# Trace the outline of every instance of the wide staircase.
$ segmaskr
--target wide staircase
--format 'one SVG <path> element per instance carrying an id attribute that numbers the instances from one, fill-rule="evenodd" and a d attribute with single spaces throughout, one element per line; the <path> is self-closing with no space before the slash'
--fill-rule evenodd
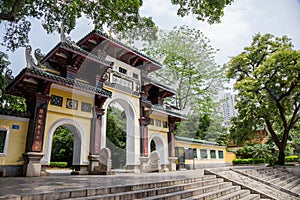
<path id="1" fill-rule="evenodd" d="M 293 175 L 286 167 L 265 167 L 263 168 L 254 169 L 234 170 L 242 175 L 244 175 L 250 177 L 267 185 L 269 185 L 277 189 L 288 193 L 293 195 L 297 197 L 300 197 L 300 177 L 298 176 Z"/>
<path id="2" fill-rule="evenodd" d="M 259 193 L 251 193 L 249 189 L 242 189 L 242 186 L 238 185 L 233 185 L 232 182 L 226 181 L 222 178 L 217 178 L 216 175 L 203 175 L 202 177 L 173 180 L 157 182 L 153 181 L 153 183 L 142 183 L 135 185 L 114 186 L 109 188 L 90 188 L 56 192 L 55 193 L 39 194 L 39 196 L 32 196 L 27 199 L 62 199 L 91 199 L 114 200 L 122 200 L 143 199 L 147 200 L 158 199 L 170 200 L 181 199 L 188 199 L 211 200 L 215 199 L 220 200 L 233 200 L 237 199 L 244 200 L 251 200 L 262 199 Z M 263 198 L 267 200 L 272 198 Z"/>

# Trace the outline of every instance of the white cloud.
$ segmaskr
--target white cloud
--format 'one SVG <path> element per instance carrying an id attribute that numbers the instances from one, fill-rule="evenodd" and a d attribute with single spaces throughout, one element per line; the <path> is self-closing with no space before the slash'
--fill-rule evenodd
<path id="1" fill-rule="evenodd" d="M 156 24 L 162 29 L 170 29 L 176 25 L 182 25 L 184 24 L 200 30 L 210 39 L 213 47 L 220 50 L 216 56 L 216 60 L 220 65 L 228 61 L 230 57 L 234 56 L 241 52 L 245 46 L 250 45 L 252 37 L 255 33 L 270 33 L 276 36 L 286 35 L 291 38 L 293 43 L 297 49 L 300 49 L 300 30 L 299 26 L 300 12 L 300 2 L 296 0 L 235 0 L 232 5 L 225 8 L 225 15 L 221 18 L 222 22 L 219 24 L 210 25 L 204 22 L 199 22 L 192 16 L 181 18 L 176 15 L 176 6 L 171 5 L 170 1 L 166 0 L 162 2 L 158 0 L 145 0 L 143 8 L 141 10 L 143 15 L 152 16 Z"/>

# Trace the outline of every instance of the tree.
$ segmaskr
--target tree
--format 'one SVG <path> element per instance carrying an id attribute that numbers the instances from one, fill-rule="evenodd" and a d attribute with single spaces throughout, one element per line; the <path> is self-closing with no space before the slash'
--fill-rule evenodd
<path id="1" fill-rule="evenodd" d="M 3 38 L 3 44 L 10 50 L 14 51 L 16 48 L 24 46 L 29 42 L 28 35 L 31 28 L 31 24 L 30 20 L 35 19 L 41 20 L 43 26 L 47 33 L 51 33 L 56 30 L 59 30 L 59 25 L 62 21 L 66 27 L 66 31 L 69 32 L 74 29 L 77 19 L 84 16 L 91 20 L 97 29 L 102 29 L 105 25 L 115 32 L 129 32 L 130 37 L 141 37 L 144 39 L 151 38 L 156 34 L 156 29 L 151 17 L 140 17 L 139 10 L 143 2 L 140 0 L 118 1 L 104 0 L 100 1 L 92 0 L 66 0 L 62 1 L 56 0 L 2 0 L 0 3 L 0 23 L 5 25 L 6 32 Z M 191 14 L 195 15 L 198 20 L 206 20 L 210 23 L 220 22 L 220 19 L 223 14 L 224 7 L 232 3 L 234 0 L 201 0 L 203 1 L 187 0 L 182 1 L 175 0 L 171 0 L 172 4 L 180 6 L 178 10 L 178 15 L 182 17 Z M 148 31 L 143 31 L 146 27 Z M 135 32 L 129 30 L 135 29 Z"/>
<path id="2" fill-rule="evenodd" d="M 211 47 L 210 42 L 203 34 L 201 31 L 184 26 L 179 27 L 175 27 L 169 32 L 160 32 L 158 39 L 147 45 L 144 50 L 147 54 L 153 57 L 166 57 L 163 61 L 163 68 L 150 75 L 153 79 L 177 90 L 177 96 L 165 100 L 166 102 L 179 108 L 188 110 L 190 107 L 189 120 L 187 121 L 181 122 L 180 128 L 177 129 L 177 134 L 181 136 L 196 138 L 203 137 L 203 130 L 200 129 L 197 134 L 200 123 L 206 123 L 205 115 L 209 115 L 213 112 L 214 104 L 212 100 L 215 91 L 219 89 L 224 76 L 221 67 L 216 64 L 214 60 L 214 55 L 216 51 Z"/>
<path id="3" fill-rule="evenodd" d="M 113 105 L 108 108 L 107 113 L 107 122 L 106 135 L 107 139 L 106 142 L 106 146 L 111 149 L 112 163 L 112 167 L 114 168 L 118 168 L 123 167 L 126 163 L 126 120 L 124 120 L 124 116 L 122 111 Z"/>
<path id="4" fill-rule="evenodd" d="M 11 63 L 8 61 L 8 57 L 6 53 L 0 52 L 0 110 L 9 111 L 24 111 L 26 110 L 26 106 L 25 99 L 11 95 L 6 93 L 5 89 L 8 83 L 7 84 L 7 79 L 9 79 L 13 78 L 9 73 L 11 72 L 8 66 Z"/>
<path id="5" fill-rule="evenodd" d="M 278 163 L 283 165 L 285 161 L 285 150 L 291 131 L 295 130 L 296 126 L 299 125 L 299 113 L 300 105 L 299 101 L 300 93 L 300 52 L 292 49 L 292 44 L 286 36 L 279 38 L 269 34 L 262 35 L 257 33 L 253 38 L 251 46 L 245 47 L 242 53 L 232 58 L 227 65 L 227 77 L 236 79 L 234 87 L 238 94 L 236 101 L 236 106 L 239 112 L 239 116 L 233 122 L 233 129 L 240 133 L 245 132 L 249 133 L 257 130 L 266 127 L 279 150 Z"/>
<path id="6" fill-rule="evenodd" d="M 191 14 L 195 15 L 198 20 L 203 20 L 207 19 L 207 21 L 211 24 L 216 22 L 220 23 L 220 17 L 224 15 L 223 11 L 226 6 L 231 4 L 234 0 L 217 0 L 219 1 L 211 0 L 171 0 L 172 4 L 180 6 L 177 12 L 178 15 L 183 17 L 184 16 Z"/>
<path id="7" fill-rule="evenodd" d="M 72 166 L 73 160 L 73 149 L 74 137 L 72 132 L 67 128 L 63 126 L 60 126 L 55 130 L 52 141 L 51 161 L 54 162 L 66 162 L 68 163 L 68 167 Z"/>

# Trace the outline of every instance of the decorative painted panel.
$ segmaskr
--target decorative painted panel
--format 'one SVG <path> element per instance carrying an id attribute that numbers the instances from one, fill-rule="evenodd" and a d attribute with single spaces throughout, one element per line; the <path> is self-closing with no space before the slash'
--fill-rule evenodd
<path id="1" fill-rule="evenodd" d="M 86 112 L 91 112 L 91 104 L 89 103 L 82 102 L 81 107 L 81 111 Z"/>
<path id="2" fill-rule="evenodd" d="M 63 97 L 58 96 L 54 95 L 51 95 L 51 99 L 50 103 L 51 105 L 60 106 L 61 108 L 63 101 Z"/>
<path id="3" fill-rule="evenodd" d="M 66 104 L 66 108 L 76 110 L 78 109 L 78 101 L 77 100 L 69 99 L 68 97 Z"/>

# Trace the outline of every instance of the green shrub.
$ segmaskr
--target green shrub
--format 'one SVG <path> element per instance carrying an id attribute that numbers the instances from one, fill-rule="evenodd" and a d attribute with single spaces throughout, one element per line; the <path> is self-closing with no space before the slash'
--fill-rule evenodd
<path id="1" fill-rule="evenodd" d="M 286 162 L 298 162 L 298 156 L 286 156 L 285 159 Z"/>
<path id="2" fill-rule="evenodd" d="M 235 159 L 232 161 L 234 165 L 235 164 L 253 164 L 253 159 L 251 158 L 247 158 L 249 159 Z"/>
<path id="3" fill-rule="evenodd" d="M 67 167 L 67 164 L 69 163 L 65 162 L 50 162 L 50 167 L 54 167 L 63 168 Z"/>

